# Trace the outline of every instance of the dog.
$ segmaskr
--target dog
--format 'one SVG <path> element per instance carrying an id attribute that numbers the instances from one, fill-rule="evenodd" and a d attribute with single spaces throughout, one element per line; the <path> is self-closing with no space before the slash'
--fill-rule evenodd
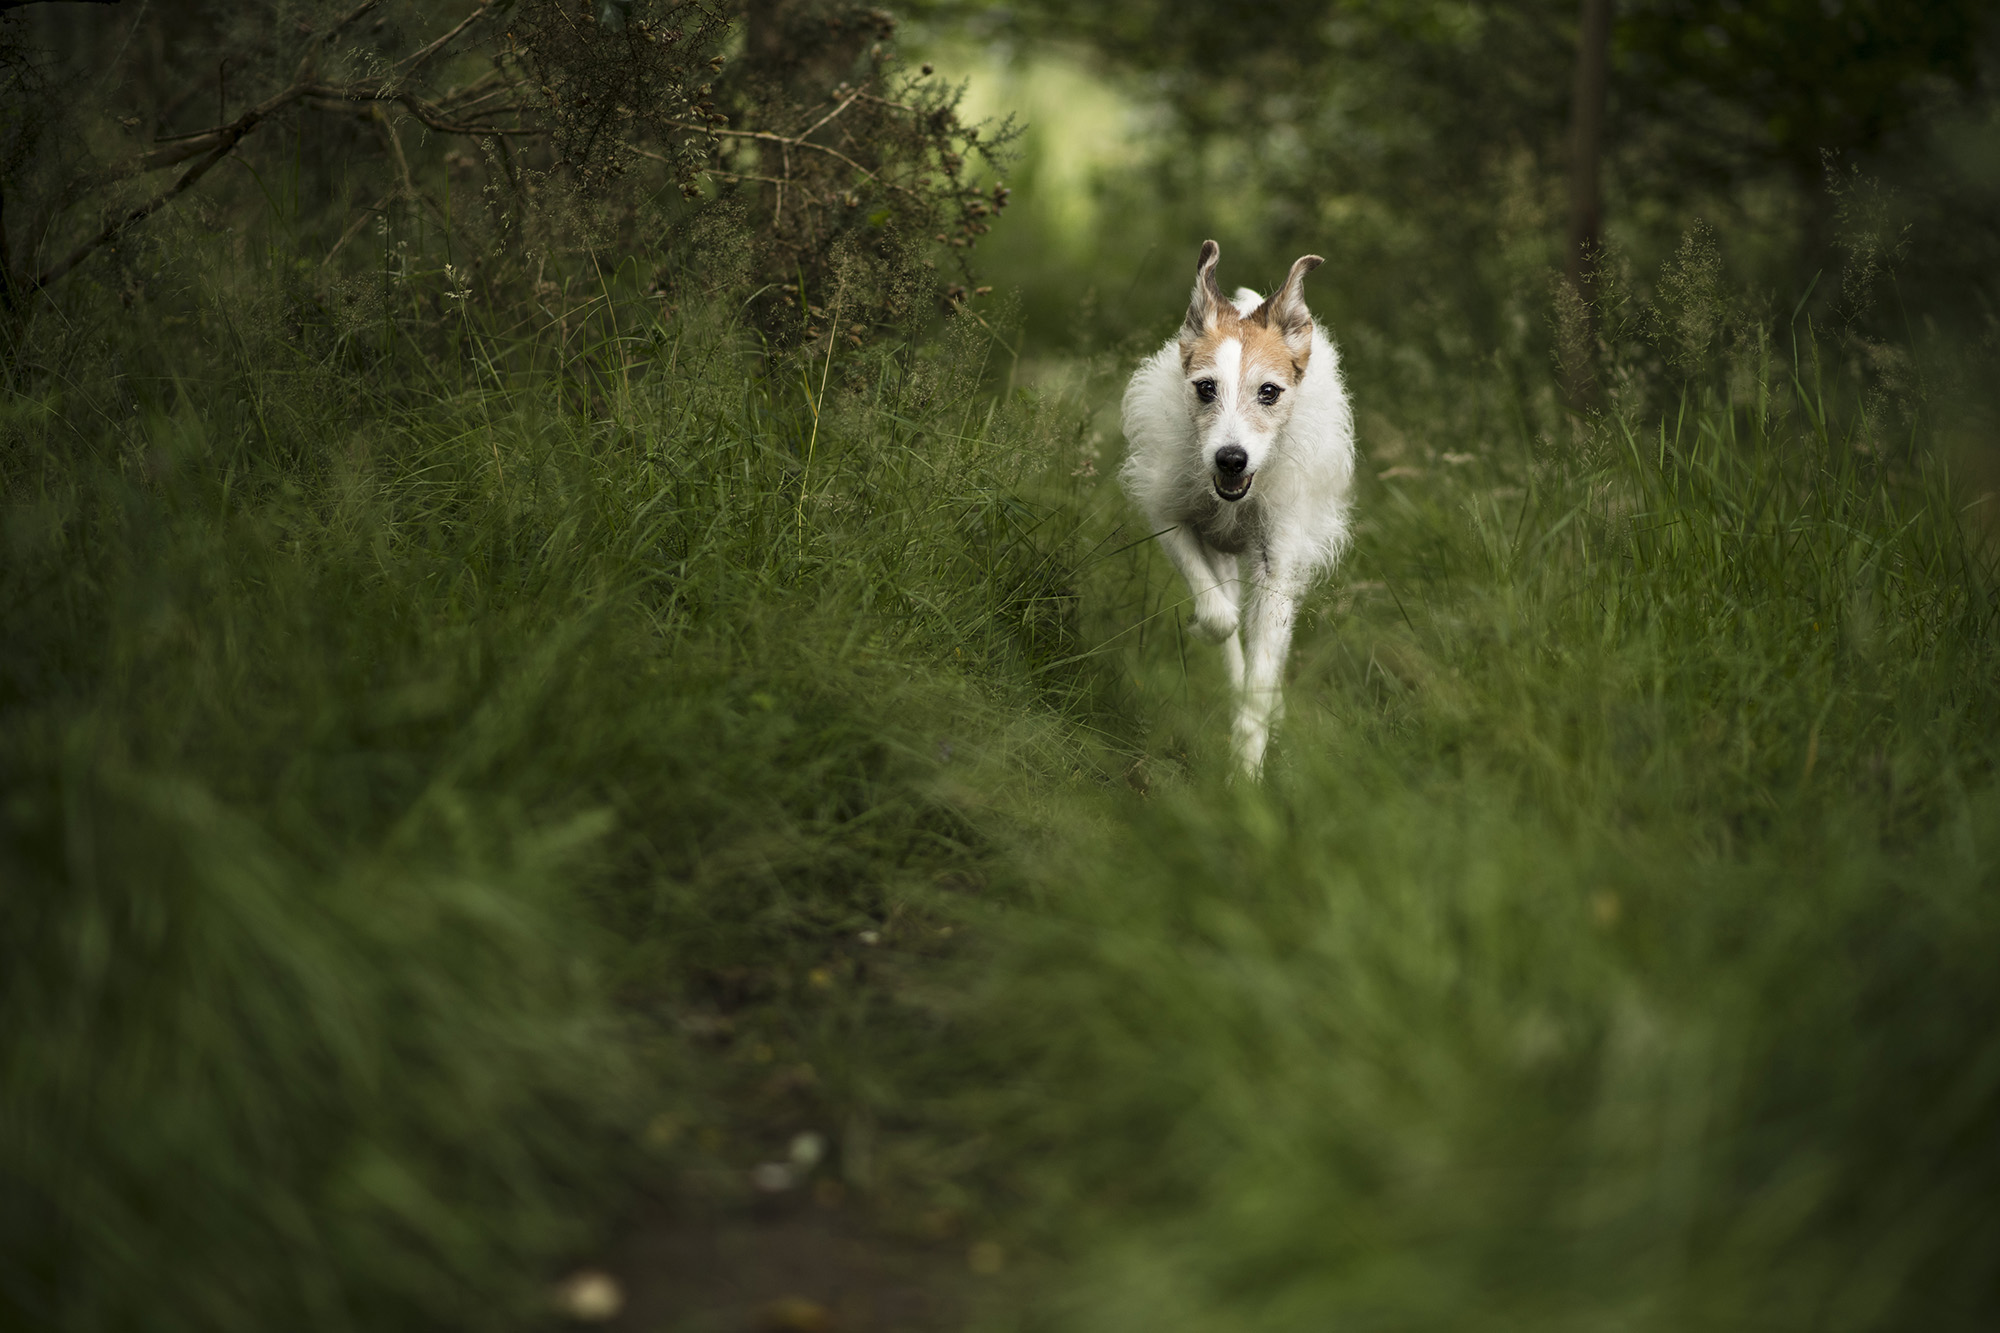
<path id="1" fill-rule="evenodd" d="M 1220 247 L 1211 239 L 1202 244 L 1190 306 L 1180 331 L 1134 372 L 1123 399 L 1122 424 L 1129 450 L 1119 476 L 1126 494 L 1141 509 L 1193 595 L 1192 630 L 1221 643 L 1235 696 L 1233 751 L 1238 770 L 1253 778 L 1261 774 L 1268 739 L 1282 712 L 1282 679 L 1299 600 L 1313 582 L 1336 564 L 1351 539 L 1350 494 L 1355 469 L 1352 412 L 1335 349 L 1302 300 L 1303 278 L 1324 261 L 1314 254 L 1297 259 L 1278 291 L 1265 300 L 1245 287 L 1225 301 L 1215 279 Z"/>

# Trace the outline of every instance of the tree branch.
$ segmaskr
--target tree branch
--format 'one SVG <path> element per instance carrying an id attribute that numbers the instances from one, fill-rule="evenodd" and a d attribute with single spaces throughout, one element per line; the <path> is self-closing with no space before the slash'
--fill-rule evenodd
<path id="1" fill-rule="evenodd" d="M 107 224 L 98 234 L 85 241 L 66 258 L 32 281 L 34 289 L 42 288 L 66 275 L 92 253 L 181 194 L 230 153 L 241 140 L 272 114 L 316 91 L 316 85 L 295 84 L 248 111 L 233 122 L 196 139 L 138 160 L 141 164 L 154 157 L 161 159 L 151 166 L 136 166 L 126 173 L 63 192 L 71 200 L 90 189 L 186 160 L 206 150 L 205 154 L 176 183 L 146 203 Z"/>
<path id="2" fill-rule="evenodd" d="M 109 223 L 97 234 L 79 246 L 65 259 L 36 278 L 32 284 L 35 289 L 43 288 L 63 277 L 96 250 L 109 243 L 125 230 L 149 216 L 183 193 L 233 150 L 240 134 L 215 147 L 186 172 L 175 184 L 146 203 Z"/>
<path id="3" fill-rule="evenodd" d="M 341 85 L 323 83 L 312 77 L 316 56 L 345 30 L 380 5 L 380 0 L 363 0 L 305 45 L 292 84 L 228 123 L 154 142 L 163 145 L 106 169 L 81 176 L 57 192 L 46 207 L 50 219 L 94 191 L 193 160 L 193 164 L 170 186 L 140 205 L 110 219 L 95 233 L 26 285 L 35 290 L 60 280 L 91 255 L 186 192 L 263 122 L 293 103 L 337 104 L 357 111 L 361 102 L 378 121 L 383 103 L 398 102 L 423 124 L 436 132 L 478 138 L 526 137 L 544 133 L 527 127 L 459 123 L 443 108 L 383 79 Z M 493 11 L 501 0 L 486 0 L 472 14 L 394 67 L 398 81 L 422 68 L 479 19 Z M 416 190 L 394 132 L 384 124 L 402 192 L 437 207 Z M 460 109 L 467 112 L 507 90 L 491 88 L 492 74 L 446 96 L 447 104 L 477 92 L 483 94 Z M 524 107 L 483 107 L 481 119 L 497 114 L 520 114 Z M 0 235 L 0 265 L 5 263 L 5 237 Z"/>
<path id="4" fill-rule="evenodd" d="M 868 179 L 889 189 L 915 197 L 915 192 L 895 182 L 883 179 L 875 173 L 836 149 L 800 138 L 789 138 L 766 131 L 740 131 L 714 128 L 681 121 L 666 121 L 675 127 L 725 137 L 775 143 L 785 148 L 807 148 L 830 155 L 854 169 Z"/>
<path id="5" fill-rule="evenodd" d="M 441 224 L 449 231 L 449 223 L 443 209 L 417 187 L 398 134 L 388 115 L 383 112 L 380 102 L 371 104 L 370 117 L 387 148 L 399 180 L 399 192 L 404 198 L 428 207 Z"/>
<path id="6" fill-rule="evenodd" d="M 4 180 L 0 180 L 0 304 L 10 311 L 14 308 L 13 291 L 14 283 L 12 262 L 9 250 L 5 219 L 5 191 Z"/>
<path id="7" fill-rule="evenodd" d="M 798 139 L 803 141 L 842 113 L 863 95 L 858 89 L 839 103 L 818 121 L 800 133 Z"/>
<path id="8" fill-rule="evenodd" d="M 422 49 L 401 61 L 392 70 L 406 77 L 414 73 L 443 50 L 457 37 L 479 19 L 495 8 L 499 0 L 487 0 L 456 26 Z"/>
<path id="9" fill-rule="evenodd" d="M 293 77 L 295 83 L 303 82 L 312 71 L 312 64 L 317 55 L 344 30 L 379 5 L 380 0 L 362 0 L 361 4 L 339 19 L 323 33 L 317 34 L 307 43 Z"/>
<path id="10" fill-rule="evenodd" d="M 393 192 L 378 200 L 373 207 L 361 211 L 345 230 L 321 262 L 322 267 L 328 265 L 365 225 L 369 217 L 379 215 L 395 197 Z"/>

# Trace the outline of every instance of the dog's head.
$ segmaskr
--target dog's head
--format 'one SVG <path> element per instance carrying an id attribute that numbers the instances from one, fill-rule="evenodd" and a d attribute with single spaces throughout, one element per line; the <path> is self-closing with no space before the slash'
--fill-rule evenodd
<path id="1" fill-rule="evenodd" d="M 1324 261 L 1313 254 L 1297 259 L 1280 289 L 1246 316 L 1222 296 L 1214 276 L 1220 247 L 1211 239 L 1202 245 L 1191 304 L 1179 339 L 1187 406 L 1196 428 L 1197 444 L 1217 496 L 1232 503 L 1246 497 L 1276 438 L 1290 419 L 1296 392 L 1312 351 L 1313 321 L 1301 297 L 1304 276 Z"/>

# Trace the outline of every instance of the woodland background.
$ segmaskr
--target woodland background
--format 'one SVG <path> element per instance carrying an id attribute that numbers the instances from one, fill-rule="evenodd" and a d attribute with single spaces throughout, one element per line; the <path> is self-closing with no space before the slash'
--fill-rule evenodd
<path id="1" fill-rule="evenodd" d="M 1467 1328 L 1987 1329 L 2000 1311 L 2000 1045 L 1989 1017 L 2000 1002 L 2000 444 L 2000 27 L 1991 4 L 1669 0 L 839 5 L 810 0 L 194 5 L 7 4 L 0 45 L 0 1310 L 10 1326 L 83 1330 L 536 1327 L 589 1317 L 634 1330 Z M 1228 783 L 1222 673 L 1114 479 L 1123 378 L 1179 324 L 1197 246 L 1216 237 L 1227 283 L 1268 287 L 1300 252 L 1325 254 L 1307 298 L 1343 350 L 1363 453 L 1356 549 L 1306 610 L 1268 780 Z"/>

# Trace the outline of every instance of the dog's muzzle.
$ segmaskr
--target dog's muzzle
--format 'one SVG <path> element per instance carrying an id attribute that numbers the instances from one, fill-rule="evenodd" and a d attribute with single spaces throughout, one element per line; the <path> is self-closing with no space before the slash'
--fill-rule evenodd
<path id="1" fill-rule="evenodd" d="M 1214 490 L 1218 497 L 1227 502 L 1238 502 L 1249 494 L 1255 473 L 1246 473 L 1226 481 L 1220 474 L 1212 478 Z"/>
<path id="2" fill-rule="evenodd" d="M 1239 445 L 1229 443 L 1216 451 L 1213 467 L 1213 483 L 1218 497 L 1228 502 L 1239 501 L 1248 494 L 1255 474 L 1247 470 L 1249 461 L 1248 451 Z"/>

